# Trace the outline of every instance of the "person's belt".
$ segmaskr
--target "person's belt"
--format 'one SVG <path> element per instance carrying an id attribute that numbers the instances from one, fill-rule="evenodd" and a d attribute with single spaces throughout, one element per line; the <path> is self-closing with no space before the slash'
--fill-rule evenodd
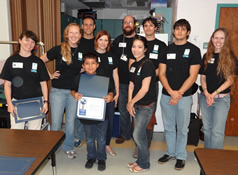
<path id="1" fill-rule="evenodd" d="M 228 95 L 230 93 L 220 93 L 222 94 L 218 94 L 213 98 L 222 98 Z"/>

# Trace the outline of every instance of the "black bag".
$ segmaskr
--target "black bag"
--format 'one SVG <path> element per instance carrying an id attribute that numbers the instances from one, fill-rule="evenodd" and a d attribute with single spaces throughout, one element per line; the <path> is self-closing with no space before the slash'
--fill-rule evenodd
<path id="1" fill-rule="evenodd" d="M 188 132 L 187 145 L 193 145 L 197 146 L 199 141 L 200 132 L 202 120 L 198 118 L 198 117 L 195 113 L 191 113 L 190 123 L 188 128 Z"/>

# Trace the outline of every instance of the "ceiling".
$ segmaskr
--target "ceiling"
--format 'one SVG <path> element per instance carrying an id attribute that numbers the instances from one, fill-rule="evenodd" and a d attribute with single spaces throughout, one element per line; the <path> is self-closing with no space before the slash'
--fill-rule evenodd
<path id="1" fill-rule="evenodd" d="M 150 0 L 61 0 L 61 2 L 71 9 L 91 9 L 114 8 L 120 8 L 137 9 L 149 9 L 150 7 Z"/>

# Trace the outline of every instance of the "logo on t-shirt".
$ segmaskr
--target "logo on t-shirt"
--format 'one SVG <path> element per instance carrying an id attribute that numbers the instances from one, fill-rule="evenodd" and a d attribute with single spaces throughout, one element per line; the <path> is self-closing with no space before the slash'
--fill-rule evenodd
<path id="1" fill-rule="evenodd" d="M 31 72 L 35 72 L 36 74 L 38 65 L 37 63 L 32 63 L 32 67 Z"/>
<path id="2" fill-rule="evenodd" d="M 13 62 L 12 64 L 12 68 L 23 68 L 23 63 L 19 62 Z"/>
<path id="3" fill-rule="evenodd" d="M 82 59 L 83 57 L 81 52 L 78 52 L 78 60 L 81 61 L 82 61 Z"/>
<path id="4" fill-rule="evenodd" d="M 141 66 L 137 73 L 138 77 L 139 76 L 141 71 Z"/>
<path id="5" fill-rule="evenodd" d="M 113 60 L 112 57 L 108 57 L 108 62 L 111 66 L 113 64 Z"/>
<path id="6" fill-rule="evenodd" d="M 157 54 L 158 53 L 159 45 L 154 45 L 153 51 L 152 52 Z"/>
<path id="7" fill-rule="evenodd" d="M 183 57 L 186 58 L 188 58 L 189 57 L 190 49 L 185 49 Z"/>

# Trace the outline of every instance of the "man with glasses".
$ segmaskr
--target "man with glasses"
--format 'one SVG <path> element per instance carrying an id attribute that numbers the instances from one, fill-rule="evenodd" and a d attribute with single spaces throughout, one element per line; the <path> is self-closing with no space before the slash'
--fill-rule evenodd
<path id="1" fill-rule="evenodd" d="M 136 20 L 133 16 L 129 15 L 128 15 L 124 17 L 122 24 L 123 34 L 120 35 L 114 39 L 112 46 L 112 51 L 116 54 L 119 59 L 119 63 L 118 68 L 120 86 L 119 89 L 119 94 L 118 109 L 120 113 L 120 136 L 116 139 L 116 143 L 120 144 L 124 142 L 125 140 L 129 140 L 132 134 L 132 122 L 129 114 L 126 107 L 128 100 L 128 96 L 129 74 L 129 67 L 133 61 L 134 59 L 131 49 L 133 40 L 136 34 Z"/>

